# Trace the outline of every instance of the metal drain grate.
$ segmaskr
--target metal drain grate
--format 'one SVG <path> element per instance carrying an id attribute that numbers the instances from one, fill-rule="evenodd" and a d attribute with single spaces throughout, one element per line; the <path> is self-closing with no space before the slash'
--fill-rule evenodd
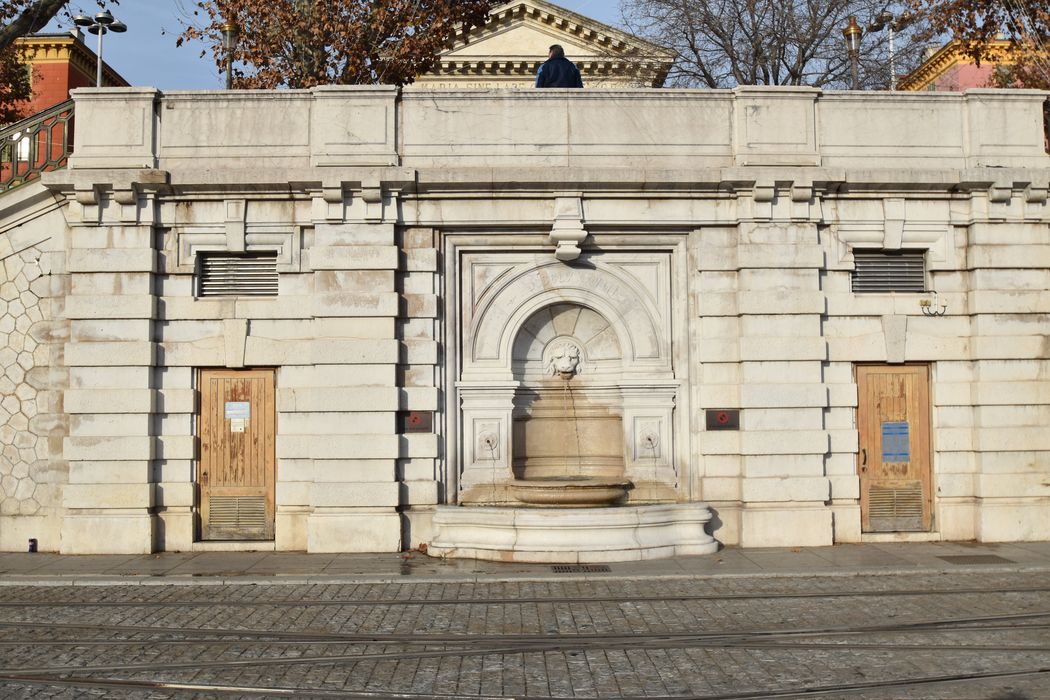
<path id="1" fill-rule="evenodd" d="M 606 565 L 553 565 L 551 568 L 554 573 L 604 573 L 611 572 L 611 568 Z"/>
<path id="2" fill-rule="evenodd" d="M 960 565 L 1000 564 L 1001 563 L 1015 563 L 1010 560 L 994 555 L 954 555 L 950 556 L 940 556 L 939 558 L 951 564 Z"/>

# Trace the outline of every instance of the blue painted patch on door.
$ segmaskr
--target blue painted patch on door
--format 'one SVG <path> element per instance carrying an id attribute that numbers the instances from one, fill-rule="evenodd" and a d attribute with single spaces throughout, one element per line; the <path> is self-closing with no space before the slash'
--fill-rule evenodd
<path id="1" fill-rule="evenodd" d="M 226 401 L 224 407 L 224 415 L 225 419 L 240 419 L 245 420 L 250 418 L 250 402 Z"/>
<path id="2" fill-rule="evenodd" d="M 881 424 L 882 452 L 882 462 L 910 462 L 909 431 L 909 424 L 905 422 L 885 422 Z"/>

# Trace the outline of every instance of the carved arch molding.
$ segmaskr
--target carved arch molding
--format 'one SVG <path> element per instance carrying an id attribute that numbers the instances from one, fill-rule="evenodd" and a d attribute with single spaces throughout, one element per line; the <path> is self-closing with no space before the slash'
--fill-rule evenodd
<path id="1" fill-rule="evenodd" d="M 567 304 L 590 309 L 608 322 L 622 352 L 624 374 L 673 375 L 671 344 L 671 255 L 664 252 L 642 253 L 609 253 L 582 256 L 570 266 L 553 259 L 549 254 L 472 253 L 465 255 L 461 275 L 460 341 L 462 352 L 462 378 L 467 379 L 476 374 L 509 379 L 512 375 L 515 339 L 528 320 L 543 308 Z"/>

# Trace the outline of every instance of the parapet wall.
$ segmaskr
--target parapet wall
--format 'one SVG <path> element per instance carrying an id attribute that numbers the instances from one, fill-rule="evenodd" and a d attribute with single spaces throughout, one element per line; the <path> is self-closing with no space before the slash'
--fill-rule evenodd
<path id="1" fill-rule="evenodd" d="M 740 88 L 730 91 L 668 90 L 489 90 L 461 91 L 331 86 L 305 91 L 161 92 L 150 88 L 77 90 L 77 146 L 70 168 L 160 168 L 173 171 L 252 167 L 308 168 L 313 167 L 607 167 L 657 170 L 778 166 L 850 169 L 896 168 L 947 169 L 1047 167 L 1042 112 L 1045 92 L 972 90 L 962 93 L 823 92 L 812 88 Z"/>

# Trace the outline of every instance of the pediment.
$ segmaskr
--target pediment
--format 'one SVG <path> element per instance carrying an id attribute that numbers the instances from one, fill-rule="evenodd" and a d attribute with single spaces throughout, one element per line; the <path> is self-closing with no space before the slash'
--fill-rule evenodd
<path id="1" fill-rule="evenodd" d="M 574 58 L 595 55 L 595 48 L 573 36 L 536 23 L 525 21 L 501 28 L 494 32 L 485 34 L 443 54 L 443 57 L 458 59 L 471 58 L 545 58 L 550 45 L 557 43 L 565 48 L 567 56 Z"/>
<path id="2" fill-rule="evenodd" d="M 476 27 L 458 36 L 454 46 L 441 55 L 446 56 L 521 56 L 518 46 L 532 50 L 541 50 L 540 56 L 545 57 L 550 43 L 560 43 L 570 54 L 570 46 L 578 56 L 644 56 L 672 61 L 676 55 L 672 51 L 583 15 L 571 11 L 545 0 L 513 0 L 493 9 L 490 13 L 490 20 L 482 27 Z"/>
<path id="3" fill-rule="evenodd" d="M 513 0 L 493 9 L 486 25 L 459 32 L 452 46 L 441 54 L 437 65 L 425 74 L 417 77 L 416 83 L 426 87 L 523 87 L 530 85 L 539 64 L 546 60 L 550 44 L 561 44 L 565 49 L 567 57 L 575 62 L 583 74 L 585 85 L 661 86 L 676 55 L 672 51 L 544 0 Z"/>

